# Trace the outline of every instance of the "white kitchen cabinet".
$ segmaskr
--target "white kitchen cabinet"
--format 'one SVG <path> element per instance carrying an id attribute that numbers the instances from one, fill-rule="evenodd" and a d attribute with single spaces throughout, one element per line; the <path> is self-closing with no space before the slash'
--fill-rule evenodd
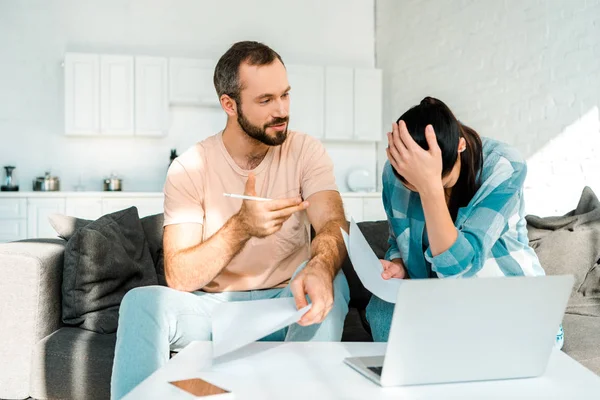
<path id="1" fill-rule="evenodd" d="M 100 57 L 101 82 L 100 91 L 100 133 L 103 135 L 130 136 L 134 134 L 134 58 L 130 56 L 102 55 Z"/>
<path id="2" fill-rule="evenodd" d="M 16 219 L 27 218 L 27 198 L 5 198 L 0 200 L 0 220 L 7 219 Z"/>
<path id="3" fill-rule="evenodd" d="M 166 58 L 156 57 L 135 57 L 135 134 L 138 136 L 165 136 L 168 130 L 169 111 L 168 106 L 168 62 Z"/>
<path id="4" fill-rule="evenodd" d="M 27 219 L 0 219 L 0 242 L 8 242 L 20 240 L 27 238 Z"/>
<path id="5" fill-rule="evenodd" d="M 290 128 L 297 131 L 303 132 L 318 138 L 323 138 L 325 127 L 324 111 L 325 105 L 325 71 L 324 67 L 316 66 L 288 65 L 287 70 L 288 80 L 291 86 L 290 97 Z"/>
<path id="6" fill-rule="evenodd" d="M 184 58 L 169 58 L 169 103 L 177 105 L 193 105 L 202 106 L 219 107 L 220 102 L 215 91 L 213 80 L 214 70 L 216 63 L 212 60 L 208 60 Z"/>
<path id="7" fill-rule="evenodd" d="M 381 141 L 382 137 L 382 75 L 381 70 L 375 69 L 354 69 L 354 139 L 358 140 L 375 141 Z"/>
<path id="8" fill-rule="evenodd" d="M 65 57 L 64 79 L 65 97 L 65 131 L 67 135 L 103 135 L 161 137 L 166 135 L 170 128 L 170 106 L 196 106 L 220 108 L 220 102 L 215 92 L 213 80 L 216 61 L 206 59 L 150 57 L 143 56 L 67 53 Z M 363 141 L 377 142 L 382 140 L 382 71 L 374 68 L 330 67 L 292 64 L 287 66 L 288 79 L 292 88 L 290 100 L 290 129 L 301 131 L 326 141 Z"/>
<path id="9" fill-rule="evenodd" d="M 327 67 L 325 70 L 325 131 L 324 138 L 332 140 L 352 140 L 354 135 L 354 73 L 352 68 L 336 67 Z"/>
<path id="10" fill-rule="evenodd" d="M 386 220 L 387 218 L 381 197 L 365 197 L 363 200 L 363 219 L 366 221 L 373 221 Z"/>
<path id="11" fill-rule="evenodd" d="M 24 239 L 27 239 L 27 202 L 26 198 L 6 198 L 4 199 L 0 199 L 0 242 L 6 242 Z"/>
<path id="12" fill-rule="evenodd" d="M 75 198 L 67 197 L 66 200 L 65 215 L 71 216 L 83 219 L 95 220 L 102 216 L 102 202 L 101 198 L 97 197 L 81 198 L 77 197 Z"/>
<path id="13" fill-rule="evenodd" d="M 164 136 L 168 130 L 168 76 L 167 59 L 158 57 L 137 57 L 129 56 L 68 53 L 65 57 L 65 127 L 67 135 L 148 136 Z"/>
<path id="14" fill-rule="evenodd" d="M 100 127 L 99 100 L 100 102 L 100 57 L 96 54 L 81 54 L 71 53 L 66 55 L 64 60 L 65 114 L 65 131 L 67 135 L 94 135 L 98 134 Z"/>
<path id="15" fill-rule="evenodd" d="M 49 216 L 54 213 L 65 214 L 65 198 L 29 198 L 27 201 L 27 238 L 50 238 L 57 237 L 57 233 L 50 224 L 49 220 Z"/>
<path id="16" fill-rule="evenodd" d="M 102 213 L 107 214 L 128 208 L 132 206 L 137 206 L 139 217 L 142 218 L 146 216 L 163 213 L 163 196 L 158 197 L 151 197 L 137 198 L 133 197 L 127 198 L 104 198 L 102 201 Z"/>
<path id="17" fill-rule="evenodd" d="M 357 222 L 363 221 L 363 211 L 364 213 L 363 204 L 363 199 L 359 197 L 342 197 L 345 214 L 348 221 L 349 221 L 353 218 Z"/>

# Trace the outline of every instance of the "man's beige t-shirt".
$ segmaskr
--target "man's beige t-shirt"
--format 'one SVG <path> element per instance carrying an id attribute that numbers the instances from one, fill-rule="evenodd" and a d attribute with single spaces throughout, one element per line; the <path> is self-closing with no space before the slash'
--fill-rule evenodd
<path id="1" fill-rule="evenodd" d="M 276 199 L 300 196 L 305 200 L 316 192 L 331 190 L 337 191 L 332 162 L 321 143 L 316 139 L 305 134 L 290 131 L 285 142 L 281 146 L 270 147 L 263 161 L 252 171 L 241 169 L 227 152 L 220 133 L 200 142 L 177 158 L 169 169 L 164 189 L 164 225 L 187 223 L 203 224 L 202 242 L 207 240 L 221 228 L 229 218 L 238 212 L 243 200 L 223 196 L 223 193 L 243 194 L 249 172 L 255 172 L 257 196 Z M 263 239 L 252 238 L 213 281 L 201 289 L 210 292 L 256 290 L 285 286 L 299 265 L 310 258 L 308 223 L 306 211 L 293 214 L 277 233 Z M 198 259 L 198 268 L 202 268 L 203 260 Z"/>

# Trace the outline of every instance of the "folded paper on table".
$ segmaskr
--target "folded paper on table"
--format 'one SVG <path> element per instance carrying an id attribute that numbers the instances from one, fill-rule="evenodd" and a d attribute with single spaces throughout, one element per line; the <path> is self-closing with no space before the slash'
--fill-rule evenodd
<path id="1" fill-rule="evenodd" d="M 294 298 L 278 298 L 261 300 L 237 302 L 226 302 L 219 304 L 213 309 L 212 316 L 213 357 L 218 357 L 247 345 L 299 321 L 302 316 L 311 308 L 311 304 L 297 311 Z"/>
<path id="2" fill-rule="evenodd" d="M 362 284 L 372 293 L 384 301 L 395 304 L 399 288 L 402 283 L 401 279 L 393 279 L 386 280 L 382 278 L 383 268 L 380 261 L 371 248 L 353 218 L 350 223 L 350 235 L 342 230 L 342 232 L 350 260 Z"/>

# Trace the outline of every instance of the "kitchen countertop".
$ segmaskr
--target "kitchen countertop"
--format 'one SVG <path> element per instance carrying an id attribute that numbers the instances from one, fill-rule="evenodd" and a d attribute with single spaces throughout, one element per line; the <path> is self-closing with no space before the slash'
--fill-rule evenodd
<path id="1" fill-rule="evenodd" d="M 0 192 L 0 198 L 17 198 L 40 197 L 54 198 L 59 197 L 75 197 L 79 198 L 100 197 L 108 197 L 112 198 L 127 197 L 148 197 L 150 198 L 163 196 L 163 192 L 136 192 L 128 191 L 114 192 L 106 191 L 108 192 L 100 191 L 52 191 L 20 191 L 16 192 Z"/>
<path id="2" fill-rule="evenodd" d="M 0 198 L 17 198 L 40 197 L 51 198 L 62 197 L 85 198 L 95 197 L 114 198 L 141 197 L 154 198 L 163 196 L 163 192 L 143 192 L 123 191 L 119 192 L 101 191 L 59 191 L 53 192 L 31 191 L 18 191 L 16 192 L 0 192 Z M 342 192 L 341 195 L 346 198 L 381 198 L 381 192 Z"/>

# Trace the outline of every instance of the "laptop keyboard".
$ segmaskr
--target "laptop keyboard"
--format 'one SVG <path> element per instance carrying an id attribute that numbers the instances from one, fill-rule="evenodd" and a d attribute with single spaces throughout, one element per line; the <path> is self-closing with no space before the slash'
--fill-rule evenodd
<path id="1" fill-rule="evenodd" d="M 373 372 L 379 376 L 381 376 L 382 372 L 382 367 L 368 367 L 369 370 Z"/>

